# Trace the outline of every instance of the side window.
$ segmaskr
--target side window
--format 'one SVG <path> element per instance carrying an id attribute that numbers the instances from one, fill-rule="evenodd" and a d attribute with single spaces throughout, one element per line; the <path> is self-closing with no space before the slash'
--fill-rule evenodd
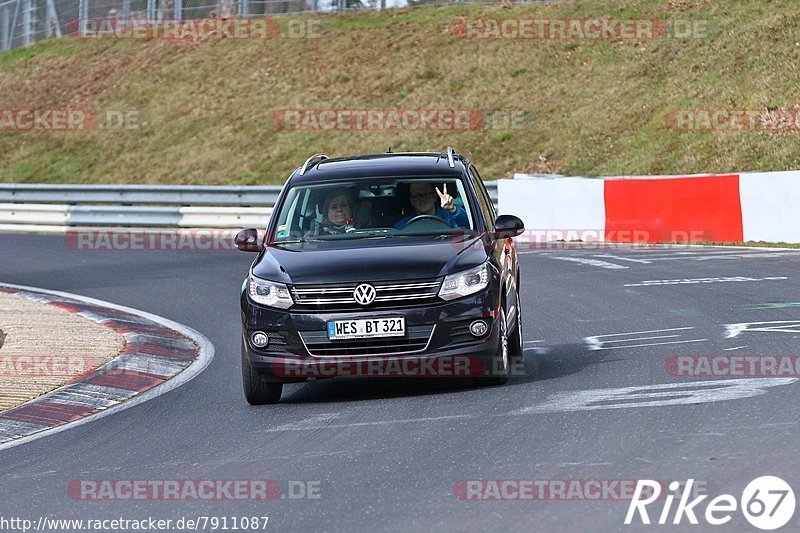
<path id="1" fill-rule="evenodd" d="M 297 206 L 299 196 L 296 189 L 290 191 L 284 205 L 289 207 L 284 207 L 284 208 L 278 221 L 278 225 L 287 225 L 287 220 L 290 221 L 294 218 L 294 216 Z"/>
<path id="2" fill-rule="evenodd" d="M 487 226 L 490 231 L 494 231 L 494 223 L 496 216 L 493 205 L 491 201 L 480 177 L 474 167 L 470 166 L 470 176 L 473 186 L 477 193 L 481 211 L 486 222 Z"/>
<path id="3" fill-rule="evenodd" d="M 276 230 L 276 236 L 277 240 L 285 240 L 291 238 L 298 238 L 307 230 L 310 223 L 310 218 L 307 214 L 307 206 L 309 198 L 309 190 L 306 188 L 295 188 L 290 190 L 279 218 Z"/>

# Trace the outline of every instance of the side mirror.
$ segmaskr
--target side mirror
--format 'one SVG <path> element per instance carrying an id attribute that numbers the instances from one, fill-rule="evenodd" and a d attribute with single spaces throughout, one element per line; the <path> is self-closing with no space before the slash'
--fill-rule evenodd
<path id="1" fill-rule="evenodd" d="M 512 238 L 522 234 L 524 230 L 524 225 L 521 219 L 512 215 L 499 215 L 495 222 L 495 237 L 498 239 Z"/>
<path id="2" fill-rule="evenodd" d="M 235 244 L 238 250 L 249 252 L 261 252 L 264 248 L 263 243 L 259 239 L 258 230 L 254 228 L 247 228 L 249 229 L 244 229 L 237 233 L 235 237 Z"/>

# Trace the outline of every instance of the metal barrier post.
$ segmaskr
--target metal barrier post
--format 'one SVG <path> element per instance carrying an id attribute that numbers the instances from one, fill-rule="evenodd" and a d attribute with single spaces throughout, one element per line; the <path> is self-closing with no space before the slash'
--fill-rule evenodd
<path id="1" fill-rule="evenodd" d="M 0 50 L 10 50 L 10 29 L 11 19 L 10 8 L 6 4 L 0 13 Z"/>
<path id="2" fill-rule="evenodd" d="M 48 38 L 55 36 L 58 38 L 62 37 L 61 25 L 60 24 L 54 2 L 54 0 L 47 0 L 46 5 L 46 15 L 45 19 L 46 23 L 46 34 Z"/>
<path id="3" fill-rule="evenodd" d="M 86 27 L 88 16 L 88 0 L 79 0 L 78 13 L 79 22 L 80 26 L 79 32 L 82 37 L 86 35 Z"/>
<path id="4" fill-rule="evenodd" d="M 23 44 L 27 46 L 27 45 L 31 44 L 32 40 L 31 28 L 33 23 L 32 14 L 33 4 L 33 0 L 24 0 L 23 15 Z"/>

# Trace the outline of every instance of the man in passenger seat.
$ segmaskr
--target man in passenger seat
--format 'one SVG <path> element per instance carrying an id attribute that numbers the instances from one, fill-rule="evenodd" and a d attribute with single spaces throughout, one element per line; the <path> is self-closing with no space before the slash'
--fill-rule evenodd
<path id="1" fill-rule="evenodd" d="M 469 218 L 464 208 L 456 205 L 453 198 L 447 191 L 447 184 L 444 184 L 441 191 L 431 183 L 418 182 L 411 184 L 409 188 L 411 205 L 415 211 L 403 218 L 394 225 L 395 229 L 403 230 L 410 220 L 417 216 L 427 214 L 440 218 L 452 228 L 469 228 Z"/>

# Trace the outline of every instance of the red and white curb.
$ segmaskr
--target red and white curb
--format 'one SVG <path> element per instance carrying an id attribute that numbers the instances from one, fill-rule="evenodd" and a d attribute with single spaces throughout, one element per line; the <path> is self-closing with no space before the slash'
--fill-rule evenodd
<path id="1" fill-rule="evenodd" d="M 126 347 L 120 356 L 79 379 L 17 407 L 0 412 L 0 451 L 74 427 L 140 404 L 170 391 L 188 382 L 204 370 L 210 364 L 214 354 L 213 344 L 199 332 L 180 324 L 146 312 L 78 295 L 23 286 L 0 283 L 0 291 L 61 308 L 113 329 L 125 337 Z"/>

